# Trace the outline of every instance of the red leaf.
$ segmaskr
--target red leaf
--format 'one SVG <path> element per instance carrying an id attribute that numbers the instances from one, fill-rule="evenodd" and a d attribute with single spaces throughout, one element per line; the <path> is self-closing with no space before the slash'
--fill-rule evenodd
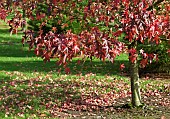
<path id="1" fill-rule="evenodd" d="M 62 68 L 58 69 L 58 73 L 61 73 L 61 69 Z"/>
<path id="2" fill-rule="evenodd" d="M 170 53 L 170 49 L 169 50 L 168 48 L 167 53 Z"/>
<path id="3" fill-rule="evenodd" d="M 15 83 L 15 81 L 11 81 L 10 84 L 11 86 L 15 86 L 16 81 Z"/>
<path id="4" fill-rule="evenodd" d="M 66 67 L 65 69 L 65 73 L 68 74 L 70 73 L 70 68 Z"/>
<path id="5" fill-rule="evenodd" d="M 80 65 L 81 63 L 81 61 L 79 60 L 77 60 L 77 64 Z"/>
<path id="6" fill-rule="evenodd" d="M 130 54 L 132 55 L 136 54 L 136 49 L 135 48 L 131 48 L 129 51 Z"/>
<path id="7" fill-rule="evenodd" d="M 39 55 L 39 51 L 37 47 L 34 51 L 34 53 L 38 56 Z"/>
<path id="8" fill-rule="evenodd" d="M 113 36 L 115 36 L 116 37 L 121 35 L 123 33 L 121 32 L 123 31 L 119 30 L 115 32 L 114 31 Z"/>
<path id="9" fill-rule="evenodd" d="M 120 65 L 120 70 L 123 70 L 125 67 L 125 65 L 123 64 Z"/>
<path id="10" fill-rule="evenodd" d="M 44 61 L 46 62 L 47 60 L 49 63 L 50 59 L 50 54 L 46 52 L 43 57 L 44 57 Z"/>
<path id="11" fill-rule="evenodd" d="M 55 6 L 57 2 L 57 0 L 52 0 L 52 2 Z"/>
<path id="12" fill-rule="evenodd" d="M 133 64 L 136 60 L 138 58 L 134 55 L 131 55 L 130 57 L 129 55 L 129 59 Z"/>
<path id="13" fill-rule="evenodd" d="M 140 63 L 141 67 L 143 68 L 147 65 L 148 61 L 147 57 L 146 59 L 142 59 Z"/>
<path id="14" fill-rule="evenodd" d="M 157 45 L 158 43 L 159 45 L 159 36 L 156 35 L 154 39 Z"/>

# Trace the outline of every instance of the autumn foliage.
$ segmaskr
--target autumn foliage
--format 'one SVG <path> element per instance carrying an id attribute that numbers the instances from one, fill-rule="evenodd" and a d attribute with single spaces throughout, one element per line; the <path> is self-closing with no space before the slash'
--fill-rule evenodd
<path id="1" fill-rule="evenodd" d="M 125 51 L 130 53 L 129 59 L 130 59 L 132 63 L 137 59 L 138 55 L 137 49 L 133 48 L 126 50 L 126 46 L 130 46 L 132 44 L 136 41 L 140 44 L 159 44 L 160 40 L 160 36 L 164 36 L 169 37 L 168 31 L 169 27 L 169 19 L 168 12 L 169 6 L 168 1 L 164 1 L 162 5 L 164 5 L 164 10 L 163 14 L 158 13 L 156 9 L 148 10 L 150 6 L 154 5 L 154 1 L 150 0 L 150 1 L 145 0 L 141 1 L 131 0 L 120 0 L 103 2 L 105 1 L 81 1 L 81 0 L 77 2 L 73 1 L 60 1 L 54 0 L 50 2 L 46 1 L 43 3 L 48 5 L 47 12 L 42 14 L 42 11 L 36 10 L 36 19 L 33 15 L 32 11 L 36 9 L 37 1 L 25 1 L 20 2 L 14 2 L 12 7 L 16 9 L 16 7 L 22 8 L 26 10 L 27 17 L 32 20 L 34 19 L 41 20 L 42 22 L 39 28 L 38 36 L 34 37 L 34 31 L 26 31 L 23 37 L 22 42 L 29 41 L 30 47 L 31 49 L 35 44 L 35 54 L 42 57 L 45 62 L 50 60 L 50 58 L 54 56 L 59 58 L 58 63 L 61 64 L 66 64 L 66 62 L 71 60 L 75 56 L 80 55 L 84 55 L 90 58 L 95 57 L 99 58 L 104 61 L 108 58 L 112 63 L 115 57 L 121 53 Z M 56 22 L 63 27 L 68 27 L 67 31 L 59 34 L 55 31 L 57 31 L 56 27 L 52 27 L 51 31 L 43 35 L 43 26 L 46 26 L 48 19 L 53 19 L 57 17 L 59 19 Z M 147 51 L 142 51 L 141 54 L 143 58 L 141 61 L 141 66 L 145 67 L 148 61 L 148 60 L 152 60 L 157 58 L 156 54 L 147 54 Z M 79 33 L 75 33 L 70 29 L 69 31 L 69 25 L 74 21 L 80 22 L 81 30 Z M 1 4 L 1 19 L 5 19 L 8 14 L 4 4 Z M 119 41 L 119 37 L 123 32 L 125 35 L 124 41 Z M 102 29 L 101 26 L 104 28 L 106 29 Z"/>
<path id="2" fill-rule="evenodd" d="M 42 27 L 46 25 L 46 18 L 41 24 L 38 36 L 32 39 L 29 38 L 31 48 L 36 43 L 35 54 L 41 56 L 45 61 L 49 61 L 53 54 L 54 55 L 59 58 L 58 62 L 59 64 L 63 63 L 64 64 L 78 54 L 80 55 L 84 55 L 90 58 L 95 57 L 99 58 L 104 61 L 108 59 L 113 62 L 115 57 L 121 53 L 127 51 L 125 46 L 130 46 L 135 40 L 140 44 L 159 44 L 160 40 L 160 36 L 164 35 L 167 39 L 170 35 L 166 33 L 169 27 L 169 18 L 168 13 L 157 15 L 157 10 L 146 10 L 154 3 L 151 1 L 136 1 L 136 0 L 132 2 L 128 0 L 114 2 L 113 1 L 103 2 L 99 1 L 93 2 L 87 2 L 83 7 L 76 7 L 81 3 L 70 1 L 70 5 L 66 2 L 60 1 L 54 2 L 54 0 L 52 5 L 57 4 L 57 9 L 55 8 L 51 10 L 55 11 L 55 15 L 49 17 L 54 18 L 60 16 L 61 20 L 56 21 L 64 27 L 68 27 L 69 23 L 62 22 L 66 19 L 72 22 L 76 20 L 83 23 L 79 24 L 83 27 L 79 33 L 73 33 L 72 30 L 67 30 L 66 32 L 58 34 L 54 31 L 55 27 L 48 33 L 44 35 L 43 32 Z M 157 58 L 157 54 L 148 54 L 147 51 L 142 51 L 141 54 L 143 58 L 141 61 L 141 66 L 145 67 L 149 60 L 151 62 L 152 60 Z M 138 55 L 138 49 L 130 48 L 127 52 L 131 54 L 128 58 L 133 62 L 137 59 Z M 125 33 L 125 41 L 119 41 L 118 37 L 123 33 Z M 37 13 L 37 19 L 45 18 L 40 16 L 45 13 Z M 103 30 L 100 26 L 108 28 Z M 165 7 L 168 9 L 168 6 Z M 31 16 L 28 17 L 32 18 Z M 63 17 L 66 16 L 66 18 Z"/>

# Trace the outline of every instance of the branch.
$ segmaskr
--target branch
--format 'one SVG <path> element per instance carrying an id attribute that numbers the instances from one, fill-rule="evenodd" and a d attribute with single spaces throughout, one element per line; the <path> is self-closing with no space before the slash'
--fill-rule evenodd
<path id="1" fill-rule="evenodd" d="M 157 2 L 156 2 L 147 8 L 147 10 L 151 10 L 152 9 L 165 0 L 157 0 Z"/>

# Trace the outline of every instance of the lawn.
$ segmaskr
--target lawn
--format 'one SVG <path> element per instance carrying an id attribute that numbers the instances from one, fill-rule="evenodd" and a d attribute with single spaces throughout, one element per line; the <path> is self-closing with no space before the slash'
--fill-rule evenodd
<path id="1" fill-rule="evenodd" d="M 153 77 L 151 78 L 146 76 L 141 79 L 141 90 L 142 96 L 145 106 L 142 108 L 130 108 L 130 81 L 128 75 L 128 57 L 124 54 L 116 58 L 115 63 L 113 64 L 107 61 L 103 63 L 99 59 L 94 59 L 92 63 L 88 58 L 85 62 L 78 63 L 81 58 L 76 58 L 68 65 L 71 70 L 70 74 L 66 74 L 62 67 L 56 64 L 57 59 L 51 59 L 51 61 L 46 63 L 39 57 L 34 56 L 33 50 L 29 51 L 28 45 L 22 46 L 21 41 L 22 33 L 10 36 L 8 30 L 8 26 L 2 21 L 0 21 L 0 111 L 0 118 L 115 118 L 115 119 L 119 118 L 123 119 L 134 118 L 138 119 L 139 118 L 143 119 L 147 118 L 152 119 L 164 117 L 166 118 L 170 118 L 170 80 L 164 77 L 160 79 Z M 124 63 L 126 67 L 124 72 L 119 71 L 119 65 Z"/>

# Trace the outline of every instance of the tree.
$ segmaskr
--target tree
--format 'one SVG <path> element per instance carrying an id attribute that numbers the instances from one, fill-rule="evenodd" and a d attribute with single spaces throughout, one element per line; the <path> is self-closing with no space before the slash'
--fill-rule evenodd
<path id="1" fill-rule="evenodd" d="M 149 10 L 152 8 L 149 6 L 153 6 L 159 4 L 159 2 L 154 3 L 150 3 L 147 1 L 131 1 L 125 0 L 123 4 L 125 6 L 123 12 L 121 20 L 122 20 L 122 26 L 123 30 L 122 31 L 126 33 L 126 39 L 129 41 L 128 46 L 129 55 L 130 69 L 131 84 L 132 98 L 132 105 L 137 106 L 141 105 L 141 101 L 140 90 L 139 81 L 138 64 L 138 60 L 139 52 L 142 56 L 142 59 L 140 63 L 141 67 L 145 67 L 147 64 L 149 59 L 151 62 L 154 58 L 157 59 L 157 55 L 155 54 L 148 54 L 142 49 L 138 49 L 138 44 L 142 44 L 142 46 L 149 44 L 158 44 L 160 39 L 160 36 L 163 36 L 166 29 L 165 27 L 169 25 L 168 20 L 169 18 L 164 21 L 165 20 L 163 20 L 165 16 L 156 16 L 156 11 L 152 10 Z"/>
<path id="2" fill-rule="evenodd" d="M 5 20 L 8 15 L 8 13 L 6 9 L 5 10 L 5 5 L 2 3 L 0 3 L 0 19 Z"/>
<path id="3" fill-rule="evenodd" d="M 39 31 L 36 38 L 33 31 L 27 31 L 23 37 L 23 42 L 29 39 L 30 48 L 33 48 L 35 45 L 35 54 L 42 57 L 45 62 L 50 60 L 51 56 L 54 55 L 58 58 L 58 65 L 64 64 L 64 67 L 68 70 L 67 63 L 75 56 L 77 56 L 77 54 L 86 56 L 92 59 L 92 57 L 96 57 L 104 61 L 108 59 L 113 63 L 116 56 L 122 53 L 129 53 L 130 72 L 132 97 L 132 106 L 139 106 L 142 104 L 140 92 L 139 77 L 138 68 L 140 63 L 140 67 L 145 67 L 148 63 L 157 58 L 157 54 L 149 53 L 143 50 L 144 46 L 149 44 L 156 45 L 160 43 L 160 37 L 163 36 L 166 38 L 169 38 L 169 33 L 167 32 L 169 28 L 169 13 L 167 12 L 169 9 L 169 2 L 166 0 L 158 0 L 155 2 L 152 0 L 95 0 L 77 0 L 79 1 L 71 0 L 49 0 L 48 3 L 52 6 L 50 10 L 51 15 L 47 18 L 45 13 L 39 12 L 37 10 L 36 17 L 38 19 L 42 19 L 42 20 L 39 26 Z M 57 18 L 58 18 L 56 22 L 64 29 L 62 33 L 55 32 L 58 30 L 54 25 L 50 31 L 45 34 L 43 28 L 48 24 L 47 20 Z M 26 1 L 28 5 L 32 5 L 26 9 L 27 18 L 34 20 L 32 11 L 37 8 L 37 3 L 43 1 L 39 0 L 33 0 L 31 1 Z M 162 13 L 158 10 L 154 8 L 161 4 L 162 9 L 168 10 Z M 120 39 L 119 35 L 124 35 L 124 39 Z"/>

